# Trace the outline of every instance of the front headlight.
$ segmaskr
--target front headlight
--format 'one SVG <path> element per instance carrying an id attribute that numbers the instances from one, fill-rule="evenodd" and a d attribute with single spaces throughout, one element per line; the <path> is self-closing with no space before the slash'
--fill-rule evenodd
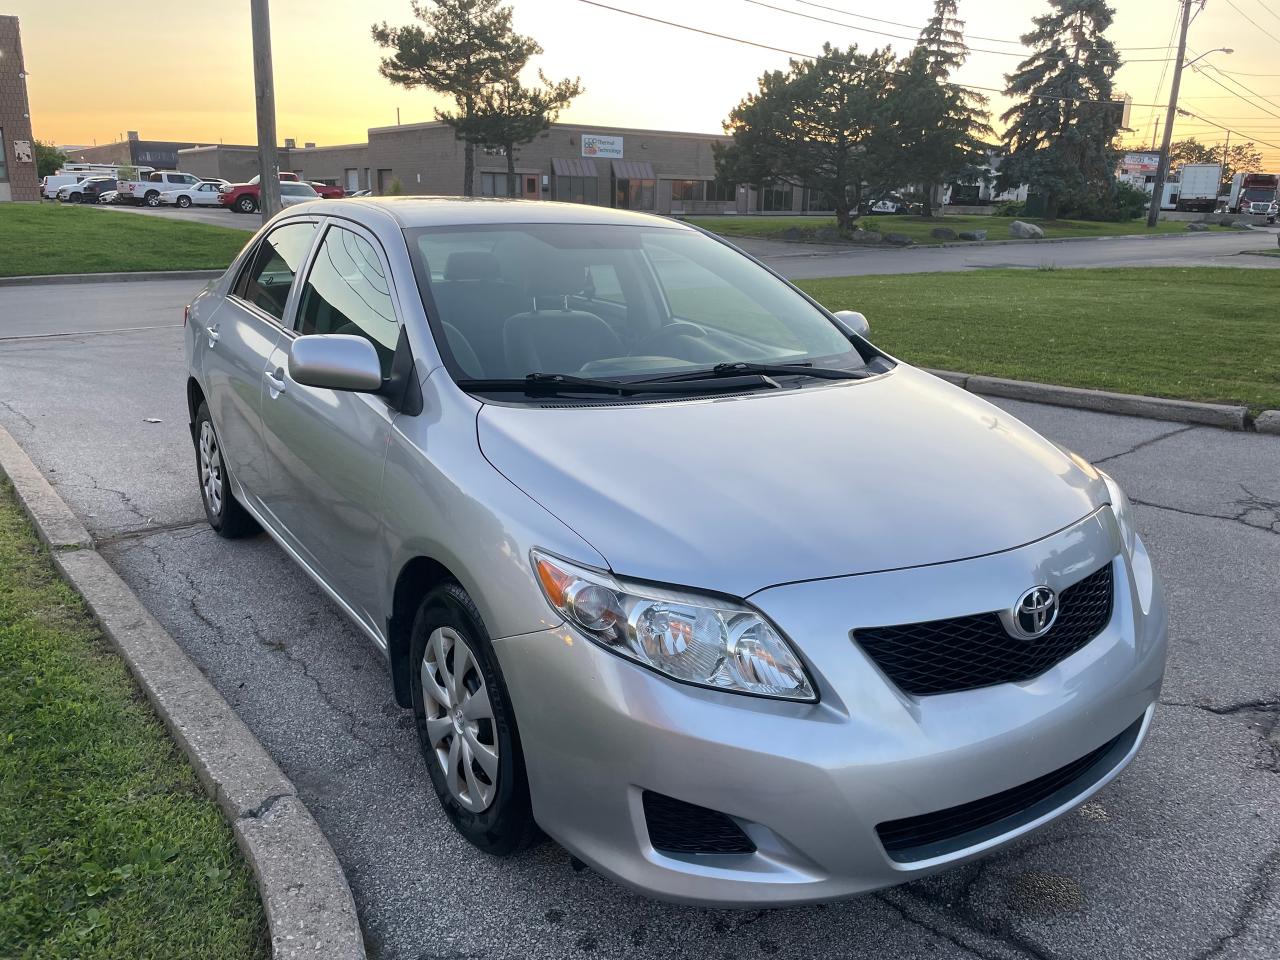
<path id="1" fill-rule="evenodd" d="M 1105 472 L 1099 471 L 1100 475 L 1107 485 L 1111 507 L 1120 529 L 1126 555 L 1133 556 L 1137 536 L 1133 521 L 1133 511 L 1129 500 L 1116 481 Z"/>
<path id="2" fill-rule="evenodd" d="M 760 613 L 729 601 L 647 586 L 623 585 L 606 575 L 583 568 L 535 550 L 531 554 L 536 578 L 549 603 L 586 636 L 607 649 L 679 681 L 724 690 L 792 700 L 816 701 L 816 696 L 801 662 L 778 631 Z"/>

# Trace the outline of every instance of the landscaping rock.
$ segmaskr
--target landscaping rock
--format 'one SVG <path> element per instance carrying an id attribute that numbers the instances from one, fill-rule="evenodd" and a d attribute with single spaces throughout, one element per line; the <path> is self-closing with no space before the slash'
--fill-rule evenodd
<path id="1" fill-rule="evenodd" d="M 1039 226 L 1016 220 L 1010 224 L 1009 231 L 1011 236 L 1017 239 L 1042 239 L 1044 236 L 1044 232 Z"/>
<path id="2" fill-rule="evenodd" d="M 1247 230 L 1251 229 L 1251 225 L 1247 223 L 1241 222 L 1236 222 L 1232 224 L 1232 228 Z"/>
<path id="3" fill-rule="evenodd" d="M 802 239 L 803 233 L 799 228 L 791 227 L 783 231 L 780 235 L 780 240 L 797 241 Z"/>
<path id="4" fill-rule="evenodd" d="M 840 242 L 843 238 L 839 230 L 835 228 L 825 227 L 817 230 L 814 235 L 814 239 L 821 242 Z"/>
<path id="5" fill-rule="evenodd" d="M 952 229 L 944 227 L 939 227 L 931 229 L 931 237 L 941 240 L 953 240 L 957 239 L 957 233 Z"/>
<path id="6" fill-rule="evenodd" d="M 853 233 L 849 238 L 853 243 L 872 244 L 883 243 L 883 238 L 880 232 L 864 230 L 860 230 Z"/>
<path id="7" fill-rule="evenodd" d="M 958 234 L 959 240 L 970 241 L 986 241 L 988 234 L 986 230 L 975 230 L 971 231 L 963 231 Z"/>
<path id="8" fill-rule="evenodd" d="M 1186 226 L 1186 230 L 1194 232 L 1207 232 L 1210 228 L 1208 224 L 1200 222 L 1189 222 Z"/>
<path id="9" fill-rule="evenodd" d="M 901 246 L 914 245 L 914 240 L 910 237 L 900 233 L 885 233 L 883 237 L 884 242 L 894 245 Z"/>

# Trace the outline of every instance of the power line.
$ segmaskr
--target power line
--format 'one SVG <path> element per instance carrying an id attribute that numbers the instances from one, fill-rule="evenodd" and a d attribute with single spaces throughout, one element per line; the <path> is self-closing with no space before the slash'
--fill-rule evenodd
<path id="1" fill-rule="evenodd" d="M 837 62 L 835 58 L 798 51 L 733 36 L 656 17 L 636 11 L 615 7 L 596 0 L 576 0 L 586 5 L 692 33 L 814 61 Z M 1119 97 L 1105 100 L 1074 97 L 1061 97 L 1042 94 L 1031 94 L 1030 98 L 1063 102 L 1086 103 L 1111 105 L 1121 102 Z M 1007 95 L 1005 89 L 948 82 L 949 86 L 980 92 Z M 1168 104 L 1134 103 L 1130 101 L 1129 106 L 1164 108 Z"/>
<path id="2" fill-rule="evenodd" d="M 1224 84 L 1211 75 L 1204 71 L 1197 71 L 1199 76 L 1203 77 L 1229 93 L 1234 93 L 1239 100 L 1250 105 L 1275 118 L 1280 119 L 1280 114 L 1272 111 L 1250 100 L 1246 97 L 1232 90 Z M 1233 80 L 1232 83 L 1239 83 Z"/>
<path id="3" fill-rule="evenodd" d="M 1242 17 L 1256 28 L 1275 42 L 1280 43 L 1280 38 L 1263 27 L 1256 21 L 1242 10 L 1231 0 L 1225 0 L 1226 3 Z"/>
<path id="4" fill-rule="evenodd" d="M 1280 149 L 1280 144 L 1272 143 L 1220 124 L 1214 122 L 1198 115 L 1190 111 L 1182 110 L 1181 112 L 1218 129 L 1232 133 L 1246 140 L 1272 148 Z"/>
<path id="5" fill-rule="evenodd" d="M 744 3 L 812 21 L 841 27 L 847 29 L 873 34 L 879 36 L 914 42 L 918 39 L 918 31 L 916 36 L 903 36 L 855 24 L 838 21 L 777 6 L 762 0 L 742 0 Z M 1025 58 L 1027 54 L 1023 51 L 994 50 L 989 48 L 969 47 L 969 52 L 982 53 L 1019 58 Z M 1125 61 L 1118 58 L 1105 58 L 1101 62 L 1119 63 L 1159 62 L 1167 64 L 1171 58 L 1138 59 Z M 911 29 L 910 25 L 894 23 L 896 25 Z M 970 34 L 973 39 L 992 39 L 979 37 Z M 1011 41 L 995 41 L 999 42 L 1013 42 Z"/>

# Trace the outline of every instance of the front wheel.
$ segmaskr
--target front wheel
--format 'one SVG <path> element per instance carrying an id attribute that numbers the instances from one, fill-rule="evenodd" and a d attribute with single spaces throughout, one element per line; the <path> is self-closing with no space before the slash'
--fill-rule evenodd
<path id="1" fill-rule="evenodd" d="M 257 202 L 250 196 L 243 196 L 236 202 L 235 207 L 238 211 L 246 214 L 254 212 L 257 208 Z"/>
<path id="2" fill-rule="evenodd" d="M 410 654 L 412 703 L 422 750 L 436 794 L 448 818 L 461 835 L 481 850 L 496 856 L 510 855 L 530 844 L 539 835 L 533 820 L 520 742 L 511 705 L 485 628 L 471 598 L 458 584 L 450 582 L 430 590 L 419 607 L 412 626 Z"/>
<path id="3" fill-rule="evenodd" d="M 236 539 L 256 534 L 261 527 L 239 502 L 232 491 L 220 441 L 211 420 L 207 404 L 202 402 L 197 412 L 194 432 L 195 438 L 197 470 L 201 497 L 207 520 L 216 533 L 227 539 Z"/>

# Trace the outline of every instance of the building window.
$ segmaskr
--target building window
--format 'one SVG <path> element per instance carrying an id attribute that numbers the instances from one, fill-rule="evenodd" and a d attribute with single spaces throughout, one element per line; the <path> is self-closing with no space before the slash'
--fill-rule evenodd
<path id="1" fill-rule="evenodd" d="M 766 185 L 761 188 L 759 196 L 759 209 L 764 212 L 789 211 L 793 210 L 793 188 L 789 185 Z"/>
<path id="2" fill-rule="evenodd" d="M 715 202 L 736 202 L 737 194 L 737 188 L 735 184 L 718 181 L 708 181 L 706 186 L 707 200 Z"/>
<path id="3" fill-rule="evenodd" d="M 595 177 L 561 176 L 557 175 L 555 179 L 554 195 L 557 201 L 591 204 L 599 204 L 598 192 L 599 182 Z"/>
<path id="4" fill-rule="evenodd" d="M 689 203 L 704 201 L 706 194 L 707 181 L 699 180 L 671 180 L 671 198 L 673 202 Z"/>
<path id="5" fill-rule="evenodd" d="M 644 210 L 651 210 L 655 208 L 656 181 L 651 179 L 639 179 L 617 178 L 614 181 L 614 206 L 621 209 Z"/>
<path id="6" fill-rule="evenodd" d="M 833 195 L 826 191 L 810 188 L 806 188 L 805 194 L 806 212 L 835 212 L 835 200 Z"/>
<path id="7" fill-rule="evenodd" d="M 510 179 L 507 173 L 481 173 L 481 196 L 488 196 L 505 197 L 512 195 L 510 189 Z"/>
<path id="8" fill-rule="evenodd" d="M 0 127 L 0 182 L 7 182 L 9 179 L 7 168 L 7 162 L 3 127 Z"/>

